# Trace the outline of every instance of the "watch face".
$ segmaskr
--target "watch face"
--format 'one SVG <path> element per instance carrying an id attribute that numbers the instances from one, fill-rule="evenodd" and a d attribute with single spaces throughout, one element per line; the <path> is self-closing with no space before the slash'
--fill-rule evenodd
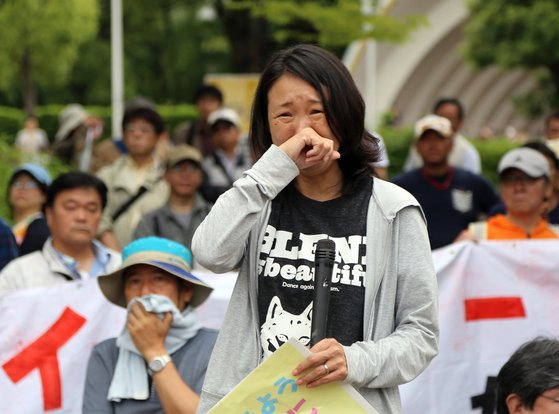
<path id="1" fill-rule="evenodd" d="M 149 363 L 149 367 L 153 372 L 157 372 L 161 370 L 164 366 L 164 364 L 160 357 L 156 357 Z"/>
<path id="2" fill-rule="evenodd" d="M 165 366 L 165 365 L 171 361 L 171 359 L 169 355 L 164 355 L 155 357 L 149 362 L 148 367 L 148 371 L 150 374 L 156 373 L 162 370 Z"/>

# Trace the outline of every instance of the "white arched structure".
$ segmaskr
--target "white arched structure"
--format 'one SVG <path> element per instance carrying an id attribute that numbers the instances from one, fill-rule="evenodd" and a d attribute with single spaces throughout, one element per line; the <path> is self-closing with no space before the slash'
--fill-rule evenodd
<path id="1" fill-rule="evenodd" d="M 411 14 L 422 14 L 428 19 L 428 27 L 422 27 L 413 33 L 410 40 L 402 44 L 377 43 L 370 41 L 356 42 L 348 48 L 344 60 L 352 73 L 366 101 L 368 110 L 367 117 L 369 127 L 376 125 L 382 114 L 388 111 L 396 111 L 401 124 L 412 125 L 418 118 L 430 112 L 436 99 L 442 96 L 458 98 L 463 103 L 466 113 L 464 132 L 475 137 L 483 127 L 488 127 L 496 133 L 501 135 L 508 126 L 536 135 L 542 131 L 542 121 L 528 121 L 515 111 L 511 101 L 513 97 L 530 89 L 534 82 L 527 73 L 519 70 L 504 72 L 494 66 L 480 71 L 475 69 L 462 57 L 460 50 L 464 35 L 463 30 L 469 15 L 464 0 L 395 0 L 384 2 L 387 14 L 396 17 L 404 17 Z"/>

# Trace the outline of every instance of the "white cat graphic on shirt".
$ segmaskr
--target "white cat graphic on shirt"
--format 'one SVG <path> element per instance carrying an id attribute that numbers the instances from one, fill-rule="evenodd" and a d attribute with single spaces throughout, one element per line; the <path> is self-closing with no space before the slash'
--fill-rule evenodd
<path id="1" fill-rule="evenodd" d="M 291 337 L 298 339 L 304 345 L 308 345 L 310 341 L 311 324 L 312 316 L 312 301 L 302 313 L 298 315 L 287 312 L 283 308 L 280 299 L 275 295 L 271 301 L 268 309 L 265 322 L 261 325 L 261 340 L 264 358 L 269 356 Z"/>

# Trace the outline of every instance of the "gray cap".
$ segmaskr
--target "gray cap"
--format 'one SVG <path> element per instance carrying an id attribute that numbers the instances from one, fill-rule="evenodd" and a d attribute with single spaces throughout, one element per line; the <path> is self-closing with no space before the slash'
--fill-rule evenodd
<path id="1" fill-rule="evenodd" d="M 545 176 L 549 178 L 549 166 L 546 158 L 539 152 L 533 149 L 524 147 L 522 148 L 518 148 L 508 151 L 501 159 L 498 166 L 498 174 L 501 175 L 506 170 L 512 168 L 518 169 L 533 178 L 537 178 Z"/>
<path id="2" fill-rule="evenodd" d="M 201 164 L 203 159 L 202 155 L 198 149 L 189 145 L 185 144 L 181 144 L 173 147 L 169 150 L 167 165 L 170 169 L 181 162 L 186 160 L 194 162 L 199 165 Z"/>

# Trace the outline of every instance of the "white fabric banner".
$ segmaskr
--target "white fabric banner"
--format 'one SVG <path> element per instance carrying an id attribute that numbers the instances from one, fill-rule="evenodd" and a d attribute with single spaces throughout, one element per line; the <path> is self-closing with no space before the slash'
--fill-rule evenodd
<path id="1" fill-rule="evenodd" d="M 559 242 L 552 240 L 532 240 L 528 241 L 490 241 L 477 244 L 465 242 L 434 251 L 433 256 L 439 284 L 439 303 L 440 335 L 439 354 L 419 377 L 410 383 L 400 387 L 405 414 L 445 414 L 449 413 L 466 414 L 474 413 L 493 414 L 493 401 L 492 388 L 499 369 L 521 344 L 539 335 L 559 337 Z"/>
<path id="2" fill-rule="evenodd" d="M 425 372 L 409 384 L 401 387 L 405 414 L 490 413 L 492 398 L 485 395 L 488 378 L 496 376 L 500 367 L 520 344 L 538 335 L 559 336 L 559 241 L 527 241 L 523 242 L 483 242 L 479 244 L 461 243 L 435 251 L 433 257 L 439 280 L 440 318 L 441 329 L 440 352 Z M 92 347 L 107 338 L 117 336 L 124 326 L 125 312 L 104 299 L 93 280 L 13 293 L 0 298 L 0 413 L 80 413 L 87 361 Z M 215 328 L 220 326 L 235 279 L 233 275 L 198 274 L 216 289 L 207 302 L 198 309 L 202 324 Z"/>
<path id="3" fill-rule="evenodd" d="M 110 303 L 102 296 L 95 279 L 82 282 L 68 283 L 47 288 L 26 290 L 7 295 L 0 299 L 0 413 L 40 413 L 46 411 L 60 413 L 81 413 L 81 404 L 87 363 L 91 350 L 97 343 L 119 334 L 124 325 L 125 311 Z"/>
<path id="4" fill-rule="evenodd" d="M 94 279 L 81 282 L 67 283 L 47 288 L 31 289 L 6 295 L 0 298 L 0 414 L 34 414 L 43 412 L 56 413 L 80 413 L 88 358 L 93 347 L 104 340 L 119 335 L 125 324 L 125 310 L 109 303 L 101 293 Z M 217 275 L 197 272 L 200 277 L 215 288 L 210 297 L 201 307 L 197 309 L 201 323 L 206 326 L 219 329 L 237 275 Z"/>

